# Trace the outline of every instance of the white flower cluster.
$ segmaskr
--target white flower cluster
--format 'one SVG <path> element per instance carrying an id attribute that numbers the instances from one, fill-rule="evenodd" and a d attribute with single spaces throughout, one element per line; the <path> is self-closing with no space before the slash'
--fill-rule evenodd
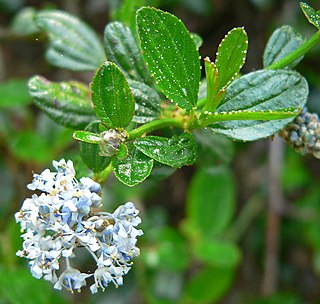
<path id="1" fill-rule="evenodd" d="M 86 285 L 86 278 L 93 277 L 90 289 L 92 293 L 97 292 L 98 288 L 105 289 L 111 281 L 116 286 L 123 284 L 123 277 L 131 268 L 131 259 L 139 255 L 139 248 L 136 247 L 137 237 L 143 234 L 142 230 L 135 229 L 141 220 L 138 216 L 138 212 L 133 203 L 129 202 L 118 207 L 114 213 L 100 212 L 94 210 L 101 206 L 100 185 L 89 178 L 83 177 L 80 181 L 76 180 L 72 160 L 67 162 L 63 159 L 58 162 L 53 160 L 53 165 L 57 172 L 52 172 L 48 169 L 44 170 L 40 175 L 34 174 L 33 182 L 28 185 L 29 189 L 43 192 L 39 195 L 35 194 L 24 201 L 21 210 L 15 214 L 16 221 L 21 223 L 23 242 L 23 250 L 18 250 L 17 255 L 29 259 L 30 270 L 34 277 L 51 281 L 56 289 L 66 288 L 72 292 L 76 290 L 80 291 L 82 287 Z M 71 266 L 71 260 L 76 257 L 76 249 L 81 247 L 86 249 L 94 259 L 96 269 L 90 273 L 83 273 Z"/>

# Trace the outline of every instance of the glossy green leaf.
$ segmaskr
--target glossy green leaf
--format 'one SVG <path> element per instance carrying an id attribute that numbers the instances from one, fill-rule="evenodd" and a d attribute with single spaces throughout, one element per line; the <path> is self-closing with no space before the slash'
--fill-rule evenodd
<path id="1" fill-rule="evenodd" d="M 208 57 L 205 60 L 205 67 L 207 83 L 207 99 L 203 110 L 214 112 L 224 96 L 227 87 L 234 79 L 244 64 L 248 46 L 248 39 L 245 30 L 242 28 L 234 28 L 233 30 L 229 31 L 219 45 L 216 55 L 215 63 L 212 63 Z"/>
<path id="2" fill-rule="evenodd" d="M 196 44 L 190 35 L 182 21 L 170 14 L 157 9 L 145 7 L 137 11 L 137 21 L 138 33 L 140 40 L 144 58 L 157 84 L 169 100 L 171 100 L 182 108 L 189 110 L 195 105 L 198 95 L 200 76 L 200 62 Z"/>
<path id="3" fill-rule="evenodd" d="M 107 57 L 109 61 L 113 62 L 120 68 L 127 78 L 148 84 L 152 84 L 152 79 L 150 73 L 142 56 L 140 48 L 133 35 L 130 29 L 119 22 L 114 22 L 107 25 L 104 32 L 104 44 Z"/>
<path id="4" fill-rule="evenodd" d="M 46 10 L 37 14 L 35 19 L 36 23 L 43 31 L 47 32 L 50 41 L 46 56 L 47 60 L 52 64 L 59 67 L 77 71 L 82 70 L 96 70 L 105 60 L 105 56 L 103 47 L 95 32 L 91 28 L 78 18 L 66 12 L 55 10 Z"/>
<path id="5" fill-rule="evenodd" d="M 206 101 L 203 110 L 204 112 L 207 111 L 211 112 L 216 111 L 215 110 L 225 95 L 225 89 L 220 89 L 218 88 L 219 82 L 218 83 L 219 77 L 218 71 L 214 63 L 213 64 L 207 56 L 204 60 L 205 65 L 206 81 Z"/>
<path id="6" fill-rule="evenodd" d="M 320 12 L 318 12 L 310 6 L 305 3 L 301 2 L 300 1 L 300 6 L 304 14 L 310 23 L 314 25 L 316 28 L 320 29 Z"/>
<path id="7" fill-rule="evenodd" d="M 229 87 L 226 95 L 222 101 L 216 112 L 223 121 L 223 116 L 228 116 L 228 120 L 233 119 L 234 120 L 215 123 L 212 127 L 212 131 L 223 134 L 231 138 L 241 140 L 255 140 L 269 136 L 277 132 L 288 124 L 295 117 L 269 121 L 274 114 L 276 118 L 281 118 L 281 112 L 283 112 L 285 118 L 286 109 L 290 108 L 289 115 L 292 109 L 301 110 L 307 101 L 308 93 L 308 85 L 305 79 L 299 73 L 289 70 L 260 70 L 243 76 L 232 83 Z M 265 115 L 259 113 L 259 111 L 264 111 Z M 267 120 L 259 120 L 259 116 L 263 119 Z M 242 114 L 241 111 L 247 111 Z M 236 120 L 237 118 L 242 120 Z"/>
<path id="8" fill-rule="evenodd" d="M 285 57 L 298 48 L 304 43 L 304 39 L 301 34 L 296 31 L 291 26 L 285 25 L 280 28 L 276 29 L 271 36 L 268 41 L 263 55 L 263 63 L 264 67 L 268 67 L 270 65 L 275 63 L 281 59 Z M 303 56 L 289 65 L 288 68 L 291 68 L 298 64 L 303 57 Z"/>
<path id="9" fill-rule="evenodd" d="M 239 264 L 241 257 L 241 253 L 238 247 L 234 244 L 229 242 L 217 240 L 209 240 L 204 238 L 199 240 L 199 241 L 194 243 L 193 250 L 195 257 L 201 261 L 210 264 L 208 265 L 224 268 L 235 268 Z"/>
<path id="10" fill-rule="evenodd" d="M 24 105 L 26 105 L 32 102 L 32 99 L 29 94 L 27 86 L 27 81 L 24 79 L 12 79 L 4 82 L 0 84 L 0 108 L 6 108 Z"/>
<path id="11" fill-rule="evenodd" d="M 234 213 L 235 205 L 235 195 L 234 182 L 230 171 L 223 167 L 219 169 L 213 169 L 207 170 L 203 169 L 199 169 L 193 178 L 189 187 L 187 198 L 187 215 L 193 226 L 207 237 L 213 237 L 223 232 L 228 225 Z"/>
<path id="12" fill-rule="evenodd" d="M 216 93 L 225 87 L 228 86 L 235 77 L 239 72 L 243 65 L 244 65 L 248 46 L 248 38 L 244 28 L 235 28 L 230 31 L 227 34 L 221 42 L 218 48 L 216 55 L 215 65 L 218 73 L 218 78 L 215 85 L 216 89 Z"/>
<path id="13" fill-rule="evenodd" d="M 196 158 L 196 152 L 197 146 L 194 138 L 191 134 L 187 133 L 183 133 L 179 136 L 173 136 L 172 138 L 168 138 L 156 136 L 148 136 L 141 138 L 137 139 L 134 144 L 138 149 L 146 155 L 154 159 L 159 162 L 167 165 L 172 167 L 179 168 L 186 165 L 190 165 L 194 163 Z"/>
<path id="14" fill-rule="evenodd" d="M 129 81 L 130 88 L 135 100 L 135 113 L 133 117 L 133 121 L 139 123 L 145 123 L 153 120 L 160 117 L 160 98 L 157 92 L 152 88 L 148 86 L 143 83 L 135 81 Z"/>
<path id="15" fill-rule="evenodd" d="M 127 157 L 128 155 L 128 148 L 126 144 L 122 143 L 121 143 L 119 147 L 119 149 L 117 153 L 117 157 L 120 159 L 123 159 Z"/>
<path id="16" fill-rule="evenodd" d="M 95 75 L 91 84 L 92 94 L 92 100 L 95 106 L 96 115 L 101 121 L 107 125 L 110 125 L 110 121 L 115 127 L 126 127 L 131 122 L 134 112 L 135 105 L 134 102 L 134 98 L 132 94 L 128 83 L 124 75 L 118 67 L 113 62 L 105 62 L 99 69 Z"/>
<path id="17" fill-rule="evenodd" d="M 94 172 L 100 172 L 106 168 L 109 164 L 111 161 L 111 157 L 106 157 L 99 154 L 100 150 L 99 145 L 95 144 L 91 144 L 86 142 L 80 142 L 80 153 L 81 157 L 86 165 L 90 169 Z M 90 124 L 86 127 L 85 131 L 92 132 L 95 134 L 100 132 L 99 127 L 100 122 L 99 121 L 95 121 Z"/>
<path id="18" fill-rule="evenodd" d="M 180 303 L 189 304 L 210 304 L 217 303 L 224 295 L 229 289 L 233 281 L 235 270 L 231 268 L 230 269 L 213 267 L 206 267 L 200 271 L 195 275 L 192 276 L 186 287 L 184 291 L 183 299 Z"/>
<path id="19" fill-rule="evenodd" d="M 73 134 L 73 138 L 81 142 L 92 144 L 99 144 L 101 140 L 99 134 L 88 131 L 76 131 Z M 92 124 L 91 122 L 90 126 Z M 85 129 L 87 130 L 87 128 Z"/>
<path id="20" fill-rule="evenodd" d="M 127 157 L 123 158 L 114 157 L 112 161 L 113 170 L 115 175 L 119 181 L 128 186 L 134 186 L 142 182 L 150 175 L 153 165 L 153 160 L 141 152 L 135 147 L 131 143 L 128 146 L 128 153 Z"/>
<path id="21" fill-rule="evenodd" d="M 90 93 L 88 87 L 81 83 L 73 81 L 69 82 L 63 82 L 59 83 L 55 82 L 51 82 L 40 76 L 35 76 L 29 80 L 28 85 L 30 94 L 33 98 L 36 105 L 53 120 L 61 125 L 76 129 L 83 129 L 92 121 L 96 120 L 96 116 L 94 114 L 93 106 L 89 98 Z"/>

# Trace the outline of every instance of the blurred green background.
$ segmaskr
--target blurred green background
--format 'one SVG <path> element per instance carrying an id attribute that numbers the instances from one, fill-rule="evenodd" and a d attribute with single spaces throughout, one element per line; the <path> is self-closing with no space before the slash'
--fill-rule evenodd
<path id="1" fill-rule="evenodd" d="M 32 180 L 32 172 L 40 172 L 51 165 L 53 159 L 73 159 L 78 176 L 89 174 L 78 153 L 78 144 L 72 140 L 72 130 L 60 127 L 39 111 L 32 103 L 25 82 L 36 73 L 54 81 L 74 79 L 89 83 L 93 73 L 77 73 L 55 68 L 45 61 L 44 54 L 47 40 L 44 34 L 37 32 L 31 21 L 35 10 L 46 8 L 62 9 L 80 17 L 93 27 L 101 37 L 106 23 L 112 19 L 131 20 L 129 16 L 123 16 L 124 8 L 131 1 L 83 0 L 39 1 L 0 0 L 0 220 L 0 303 L 96 303 L 131 304 L 150 303 L 160 304 L 179 303 L 183 304 L 200 303 L 320 303 L 320 161 L 312 157 L 298 155 L 277 138 L 262 140 L 252 143 L 235 143 L 220 137 L 212 137 L 209 141 L 205 131 L 195 133 L 200 148 L 196 166 L 184 168 L 175 172 L 159 166 L 148 180 L 139 186 L 130 189 L 112 178 L 104 188 L 103 198 L 105 210 L 111 210 L 128 200 L 134 201 L 141 213 L 145 235 L 139 239 L 141 257 L 135 260 L 132 271 L 124 278 L 124 285 L 117 289 L 111 286 L 103 293 L 93 295 L 85 288 L 80 295 L 55 291 L 50 283 L 32 278 L 26 261 L 16 257 L 15 252 L 21 248 L 20 230 L 14 219 L 14 213 L 18 211 L 23 200 L 31 195 L 25 186 Z M 204 41 L 200 54 L 213 58 L 220 40 L 234 26 L 244 26 L 249 36 L 249 51 L 243 74 L 261 68 L 264 47 L 273 30 L 285 24 L 291 25 L 308 38 L 316 31 L 306 20 L 300 10 L 298 0 L 205 0 L 135 1 L 136 6 L 150 3 L 175 14 L 185 23 L 188 29 L 201 35 Z M 320 113 L 320 48 L 318 47 L 307 55 L 297 68 L 308 80 L 310 87 L 309 111 Z M 320 9 L 320 1 L 309 1 L 316 9 Z"/>

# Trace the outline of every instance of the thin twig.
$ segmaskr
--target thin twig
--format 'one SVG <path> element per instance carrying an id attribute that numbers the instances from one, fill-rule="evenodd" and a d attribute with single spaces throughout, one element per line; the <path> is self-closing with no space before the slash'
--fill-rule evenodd
<path id="1" fill-rule="evenodd" d="M 284 203 L 283 193 L 282 193 L 280 177 L 283 160 L 283 154 L 284 146 L 282 141 L 277 135 L 269 145 L 268 176 L 268 205 L 267 216 L 265 248 L 264 274 L 262 284 L 262 294 L 265 296 L 269 296 L 273 294 L 277 291 L 278 275 L 279 243 L 279 239 L 281 219 L 280 215 L 283 209 Z"/>

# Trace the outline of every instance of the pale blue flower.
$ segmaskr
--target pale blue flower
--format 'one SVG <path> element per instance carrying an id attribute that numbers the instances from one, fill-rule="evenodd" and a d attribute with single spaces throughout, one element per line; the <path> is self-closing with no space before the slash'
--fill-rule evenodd
<path id="1" fill-rule="evenodd" d="M 54 286 L 54 288 L 60 290 L 63 288 L 65 288 L 73 293 L 75 291 L 80 291 L 82 287 L 86 285 L 86 278 L 90 277 L 92 275 L 82 273 L 78 270 L 74 268 L 70 267 L 66 267 L 68 268 L 62 273 L 57 281 Z"/>
<path id="2" fill-rule="evenodd" d="M 139 249 L 136 245 L 137 237 L 143 234 L 142 230 L 135 229 L 141 220 L 138 216 L 139 211 L 135 207 L 133 203 L 129 202 L 117 208 L 113 214 L 106 212 L 96 212 L 96 208 L 101 207 L 101 188 L 99 184 L 86 176 L 77 181 L 72 161 L 63 160 L 52 162 L 56 172 L 51 172 L 48 168 L 40 174 L 35 174 L 32 183 L 28 185 L 28 189 L 43 192 L 39 195 L 35 194 L 30 198 L 25 199 L 19 212 L 15 214 L 16 221 L 20 222 L 23 232 L 23 249 L 18 251 L 17 256 L 28 258 L 31 274 L 37 278 L 43 278 L 53 283 L 55 288 L 59 289 L 66 288 L 72 292 L 75 290 L 79 291 L 85 285 L 87 277 L 94 276 L 95 283 L 91 287 L 91 292 L 96 292 L 99 288 L 104 289 L 110 282 L 117 286 L 123 285 L 123 277 L 130 269 L 132 264 L 131 259 L 139 255 Z M 70 265 L 79 247 L 86 249 L 97 265 L 94 274 L 83 273 Z M 65 270 L 59 269 L 66 265 Z M 66 263 L 61 263 L 62 259 Z"/>

